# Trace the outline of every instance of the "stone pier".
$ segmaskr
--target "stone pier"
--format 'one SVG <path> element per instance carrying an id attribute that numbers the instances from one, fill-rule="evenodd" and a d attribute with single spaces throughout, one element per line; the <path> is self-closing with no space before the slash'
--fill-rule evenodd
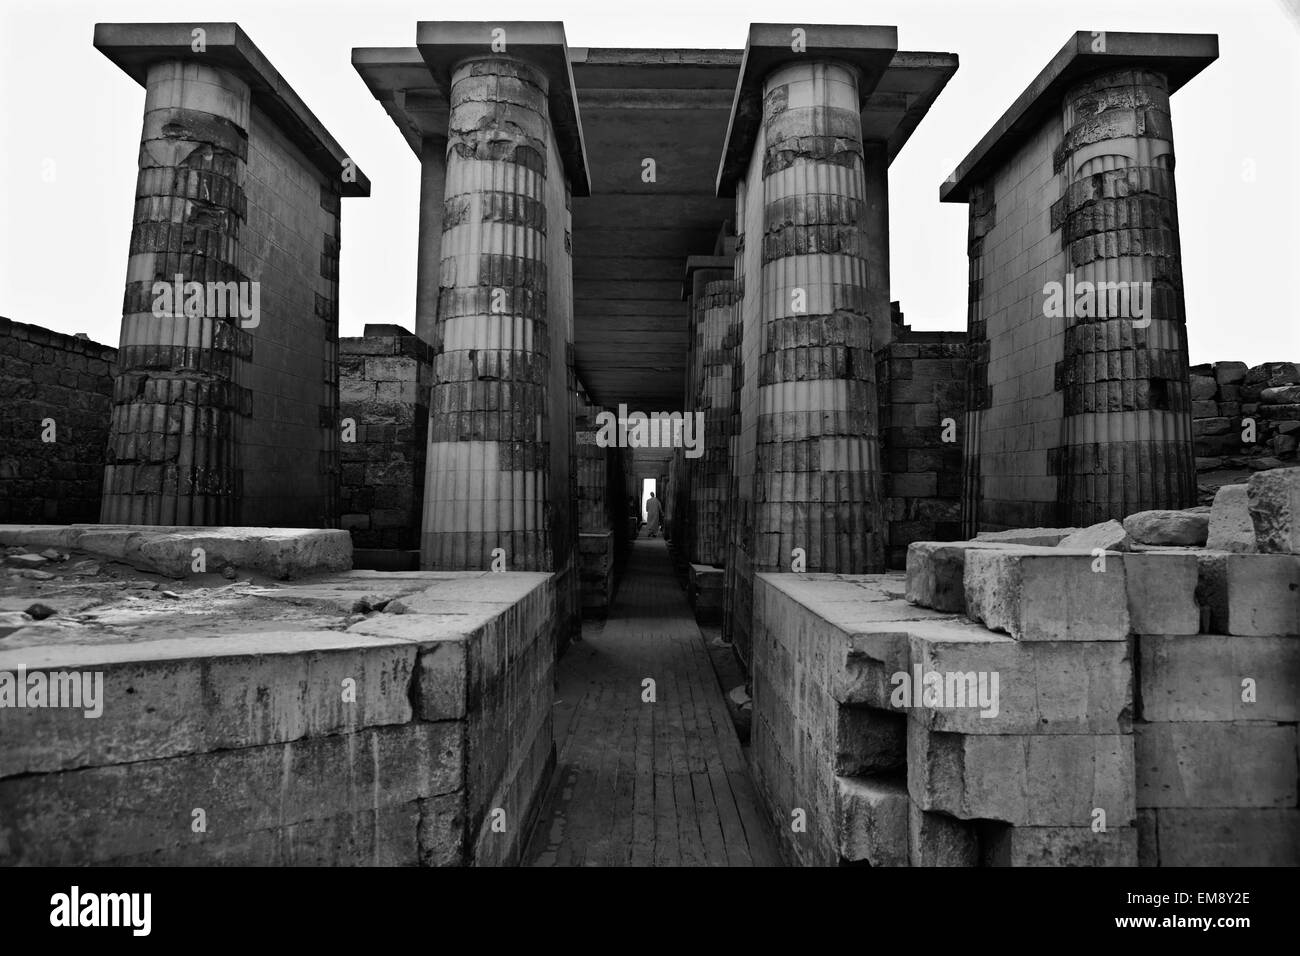
<path id="1" fill-rule="evenodd" d="M 369 181 L 237 24 L 98 24 L 94 46 L 145 88 L 144 118 L 101 520 L 142 524 L 278 524 L 329 527 L 337 523 L 340 425 L 337 392 L 338 285 L 341 197 L 369 195 Z"/>
<path id="2" fill-rule="evenodd" d="M 1195 503 L 1192 422 L 1169 97 L 1217 58 L 1217 37 L 1196 35 L 1079 32 L 1069 41 L 941 188 L 942 201 L 968 203 L 970 210 L 969 382 L 965 427 L 964 529 L 966 533 L 1019 526 L 1086 525 L 1148 509 L 1184 507 Z"/>

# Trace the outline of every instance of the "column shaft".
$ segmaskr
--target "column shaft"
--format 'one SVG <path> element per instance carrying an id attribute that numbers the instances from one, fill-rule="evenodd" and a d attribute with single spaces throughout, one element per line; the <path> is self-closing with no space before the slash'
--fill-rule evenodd
<path id="1" fill-rule="evenodd" d="M 1093 290 L 1087 310 L 1078 303 L 1066 320 L 1064 356 L 1056 385 L 1064 392 L 1063 495 L 1069 513 L 1060 516 L 1067 525 L 1086 525 L 1148 509 L 1187 507 L 1196 502 L 1187 342 L 1179 244 L 1168 89 L 1164 75 L 1139 69 L 1098 74 L 1075 86 L 1064 98 L 1062 243 L 1066 252 L 1067 288 Z"/>
<path id="2" fill-rule="evenodd" d="M 231 315 L 229 290 L 248 280 L 238 269 L 240 226 L 248 218 L 244 186 L 251 95 L 245 82 L 225 70 L 188 61 L 161 61 L 149 67 L 134 214 L 101 514 L 104 522 L 152 524 L 210 525 L 236 522 L 239 469 L 235 451 L 240 419 L 251 412 L 251 395 L 239 385 L 239 368 L 252 354 L 251 337 L 238 326 L 238 308 Z M 220 291 L 225 308 L 213 311 L 213 289 Z"/>
<path id="3" fill-rule="evenodd" d="M 547 320 L 546 209 L 545 200 L 548 120 L 545 77 L 526 64 L 503 55 L 469 59 L 453 71 L 437 321 L 422 543 L 422 566 L 435 569 L 478 569 L 490 567 L 493 550 L 502 547 L 510 570 L 551 570 L 551 552 L 547 510 L 550 471 L 549 424 L 550 341 Z"/>

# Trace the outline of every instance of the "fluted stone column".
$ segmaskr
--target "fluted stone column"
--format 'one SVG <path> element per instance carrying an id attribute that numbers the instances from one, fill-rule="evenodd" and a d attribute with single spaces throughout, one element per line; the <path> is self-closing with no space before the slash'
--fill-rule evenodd
<path id="1" fill-rule="evenodd" d="M 239 361 L 251 357 L 251 337 L 238 326 L 238 319 L 186 313 L 184 299 L 161 300 L 154 283 L 228 283 L 248 280 L 237 268 L 241 226 L 248 214 L 244 188 L 251 93 L 246 82 L 223 68 L 169 59 L 149 66 L 134 213 L 101 513 L 104 523 L 211 525 L 235 521 L 239 468 L 235 453 L 240 417 L 251 412 L 251 397 L 238 381 Z"/>
<path id="2" fill-rule="evenodd" d="M 869 316 L 866 194 L 856 69 L 830 59 L 785 64 L 767 75 L 763 87 L 762 162 L 763 236 L 746 236 L 746 242 L 762 241 L 761 272 L 756 278 L 761 297 L 754 530 L 754 570 L 789 569 L 794 548 L 804 549 L 807 571 L 861 573 L 883 569 L 883 534 L 877 406 L 871 324 L 889 316 Z"/>
<path id="3" fill-rule="evenodd" d="M 551 357 L 547 324 L 546 203 L 548 113 L 546 76 L 528 64 L 505 55 L 465 59 L 453 72 L 450 89 L 450 117 L 437 322 L 422 544 L 422 566 L 434 569 L 487 569 L 495 548 L 503 549 L 510 570 L 550 570 L 551 548 L 547 517 L 550 471 L 548 391 Z"/>
<path id="4" fill-rule="evenodd" d="M 1067 525 L 1086 525 L 1143 510 L 1192 506 L 1196 499 L 1186 325 L 1181 270 L 1168 87 L 1164 75 L 1140 68 L 1097 73 L 1068 90 L 1063 102 L 1064 138 L 1059 155 L 1065 186 L 1060 210 L 1067 267 L 1076 288 L 1087 281 L 1097 291 L 1093 315 L 1068 317 L 1058 386 L 1064 393 L 1063 500 L 1068 506 Z"/>
<path id="5" fill-rule="evenodd" d="M 716 565 L 724 564 L 726 555 L 725 516 L 729 493 L 729 439 L 732 422 L 733 387 L 732 380 L 736 309 L 734 269 L 698 269 L 692 275 L 692 308 L 695 330 L 690 376 L 692 400 L 686 410 L 703 412 L 702 456 L 688 461 L 690 558 L 693 563 Z"/>

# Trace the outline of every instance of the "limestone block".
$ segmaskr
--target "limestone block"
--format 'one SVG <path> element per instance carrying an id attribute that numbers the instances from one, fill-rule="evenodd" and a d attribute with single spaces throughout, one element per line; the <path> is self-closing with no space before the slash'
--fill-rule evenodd
<path id="1" fill-rule="evenodd" d="M 1224 435 L 1233 430 L 1231 418 L 1223 417 L 1209 417 L 1205 418 L 1198 418 L 1193 420 L 1193 437 L 1198 438 L 1208 436 Z"/>
<path id="2" fill-rule="evenodd" d="M 1246 553 L 1257 552 L 1257 547 L 1254 526 L 1249 510 L 1247 484 L 1223 485 L 1215 494 L 1212 507 L 1206 547 L 1212 550 Z"/>
<path id="3" fill-rule="evenodd" d="M 1198 553 L 1198 572 L 1197 601 L 1208 609 L 1208 632 L 1249 636 L 1300 635 L 1300 556 L 1283 554 L 1240 554 L 1207 551 Z"/>
<path id="4" fill-rule="evenodd" d="M 1216 382 L 1220 387 L 1227 386 L 1235 386 L 1244 379 L 1248 371 L 1248 366 L 1244 362 L 1223 361 L 1214 363 L 1213 371 Z"/>
<path id="5" fill-rule="evenodd" d="M 1143 812 L 1151 815 L 1152 857 L 1165 867 L 1300 866 L 1300 808 L 1175 808 L 1171 807 Z M 1143 865 L 1158 865 L 1154 861 Z"/>
<path id="6" fill-rule="evenodd" d="M 1124 519 L 1123 527 L 1134 541 L 1148 545 L 1203 546 L 1206 542 L 1210 515 L 1205 513 L 1188 511 L 1153 510 L 1133 514 Z"/>
<path id="7" fill-rule="evenodd" d="M 1057 548 L 1048 553 L 1002 550 L 971 550 L 966 557 L 965 584 L 967 607 L 972 618 L 1022 641 L 1088 641 L 1125 640 L 1130 628 L 1125 571 L 1121 554 L 1095 558 L 1089 553 Z"/>
<path id="8" fill-rule="evenodd" d="M 1018 642 L 975 625 L 948 622 L 915 626 L 910 637 L 912 672 L 904 675 L 913 686 L 928 674 L 938 674 L 944 689 L 941 697 L 911 699 L 910 718 L 932 731 L 977 734 L 1116 734 L 1129 732 L 1132 707 L 1132 669 L 1127 641 Z"/>
<path id="9" fill-rule="evenodd" d="M 1295 404 L 1300 403 L 1300 385 L 1284 385 L 1286 386 L 1268 387 L 1263 389 L 1260 395 L 1261 402 L 1267 404 Z"/>
<path id="10" fill-rule="evenodd" d="M 1205 634 L 1188 636 L 1145 635 L 1138 637 L 1141 719 L 1147 721 L 1266 721 L 1295 722 L 1300 720 L 1300 642 L 1292 637 L 1248 637 Z M 1243 701 L 1243 680 L 1253 680 L 1253 702 Z"/>
<path id="11" fill-rule="evenodd" d="M 0 864 L 72 865 L 191 845 L 199 839 L 219 839 L 224 826 L 246 833 L 287 827 L 355 811 L 359 794 L 364 794 L 368 810 L 390 807 L 457 790 L 462 786 L 462 724 L 453 722 L 403 724 L 269 745 L 232 749 L 133 763 L 128 767 L 94 767 L 48 775 L 27 775 L 0 780 Z M 208 832 L 202 836 L 191 831 L 191 807 L 205 810 Z"/>
<path id="12" fill-rule="evenodd" d="M 909 796 L 909 858 L 911 866 L 976 867 L 979 863 L 979 845 L 975 825 L 943 813 L 923 811 Z"/>
<path id="13" fill-rule="evenodd" d="M 982 542 L 999 542 L 1018 545 L 1056 546 L 1067 536 L 1082 529 L 1074 528 L 1030 528 L 995 532 L 978 532 L 975 540 Z"/>
<path id="14" fill-rule="evenodd" d="M 1217 393 L 1218 385 L 1217 381 L 1211 376 L 1194 374 L 1190 376 L 1191 396 L 1192 400 L 1204 400 L 1213 399 Z"/>
<path id="15" fill-rule="evenodd" d="M 1118 521 L 1112 519 L 1077 531 L 1062 539 L 1056 546 L 1067 549 L 1088 550 L 1099 549 L 1113 551 L 1127 550 L 1131 542 L 1129 535 L 1124 526 Z"/>
<path id="16" fill-rule="evenodd" d="M 1295 725 L 1245 724 L 1210 722 L 1184 722 L 1176 723 L 1140 723 L 1134 725 L 1137 777 L 1137 802 L 1140 807 L 1295 807 L 1297 800 L 1297 738 Z"/>
<path id="17" fill-rule="evenodd" d="M 835 776 L 837 822 L 836 829 L 839 841 L 839 854 L 842 859 L 853 862 L 866 862 L 875 867 L 907 866 L 909 861 L 908 840 L 908 824 L 909 802 L 907 790 L 900 778 L 853 777 Z"/>
<path id="18" fill-rule="evenodd" d="M 1250 478 L 1247 485 L 1248 507 L 1255 530 L 1258 547 L 1261 552 L 1300 554 L 1300 468 L 1286 468 L 1257 473 Z"/>
<path id="19" fill-rule="evenodd" d="M 1009 544 L 985 540 L 959 542 L 913 542 L 908 548 L 906 569 L 907 581 L 906 600 L 914 604 L 950 613 L 966 613 L 964 582 L 965 554 L 969 548 L 1015 547 Z"/>
<path id="20" fill-rule="evenodd" d="M 961 819 L 991 819 L 1019 826 L 1090 826 L 1096 808 L 1104 809 L 1108 826 L 1129 826 L 1135 821 L 1133 735 L 967 735 L 929 732 L 919 720 L 908 719 L 908 780 L 910 797 L 924 810 L 945 812 Z"/>
<path id="21" fill-rule="evenodd" d="M 219 637 L 177 638 L 109 644 L 56 644 L 0 650 L 0 672 L 79 675 L 99 700 L 100 717 L 86 717 L 86 708 L 42 707 L 0 707 L 0 777 L 138 762 L 238 748 L 256 747 L 410 721 L 409 691 L 415 662 L 414 649 L 406 644 L 329 631 L 235 633 Z M 355 701 L 344 700 L 345 681 L 354 681 Z"/>
<path id="22" fill-rule="evenodd" d="M 1196 597 L 1199 574 L 1196 552 L 1171 552 L 1130 553 L 1123 557 L 1128 593 L 1128 606 L 1132 631 L 1138 634 L 1197 634 L 1200 630 L 1200 611 Z"/>
<path id="23" fill-rule="evenodd" d="M 1104 831 L 1095 831 L 1090 827 L 1000 827 L 988 837 L 983 848 L 983 864 L 989 866 L 1020 867 L 1052 866 L 1129 867 L 1138 865 L 1138 831 L 1132 827 L 1112 827 L 1108 825 Z"/>
<path id="24" fill-rule="evenodd" d="M 831 700 L 831 725 L 833 769 L 836 774 L 846 776 L 857 776 L 905 769 L 906 760 L 906 720 L 904 714 L 895 714 L 868 707 L 839 704 Z"/>
<path id="25" fill-rule="evenodd" d="M 1290 404 L 1261 404 L 1257 410 L 1257 415 L 1262 419 L 1281 422 L 1291 422 L 1300 421 L 1300 403 L 1292 403 Z"/>

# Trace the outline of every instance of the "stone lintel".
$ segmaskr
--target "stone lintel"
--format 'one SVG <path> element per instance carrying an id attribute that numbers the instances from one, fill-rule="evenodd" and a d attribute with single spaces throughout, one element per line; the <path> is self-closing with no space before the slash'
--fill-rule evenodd
<path id="1" fill-rule="evenodd" d="M 734 256 L 687 256 L 686 261 L 685 274 L 681 299 L 684 301 L 688 299 L 692 293 L 693 274 L 698 270 L 705 269 L 725 269 L 729 270 L 734 268 Z"/>
<path id="2" fill-rule="evenodd" d="M 519 58 L 542 71 L 549 80 L 548 103 L 551 123 L 573 197 L 590 196 L 589 170 L 571 62 L 562 23 L 555 21 L 422 21 L 417 24 L 417 47 L 439 89 L 449 90 L 452 72 L 457 64 L 469 57 L 493 54 L 494 31 L 502 30 L 506 48 L 500 55 Z"/>
<path id="3" fill-rule="evenodd" d="M 117 66 L 143 86 L 150 66 L 164 60 L 182 60 L 228 69 L 249 85 L 253 104 L 263 111 L 327 178 L 338 183 L 342 196 L 361 197 L 370 196 L 371 182 L 354 163 L 355 182 L 344 181 L 341 174 L 348 155 L 277 70 L 235 22 L 195 23 L 97 23 L 94 32 L 94 46 Z M 203 29 L 204 52 L 194 51 L 194 29 Z"/>
<path id="4" fill-rule="evenodd" d="M 864 143 L 879 142 L 885 144 L 887 160 L 891 164 L 959 67 L 958 55 L 947 53 L 897 51 L 873 92 L 866 97 L 862 110 L 862 131 Z"/>
<path id="5" fill-rule="evenodd" d="M 429 137 L 446 139 L 449 119 L 448 90 L 436 84 L 418 48 L 356 48 L 352 50 L 351 63 L 376 100 L 382 105 L 418 159 L 422 157 L 422 141 Z"/>
<path id="6" fill-rule="evenodd" d="M 734 197 L 736 184 L 746 170 L 762 118 L 762 83 L 773 69 L 791 61 L 827 59 L 844 62 L 859 70 L 859 94 L 862 105 L 875 89 L 897 51 L 897 28 L 890 26 L 855 26 L 812 24 L 775 24 L 755 23 L 750 26 L 716 181 L 716 195 L 723 198 Z M 793 50 L 796 29 L 804 30 L 803 53 Z"/>
<path id="7" fill-rule="evenodd" d="M 1169 92 L 1173 94 L 1218 57 L 1218 37 L 1214 34 L 1185 34 L 1077 31 L 940 187 L 940 202 L 968 202 L 971 189 L 1016 150 L 1050 112 L 1059 110 L 1062 97 L 1068 88 L 1083 77 L 1101 70 L 1141 67 L 1159 71 L 1167 77 Z"/>

